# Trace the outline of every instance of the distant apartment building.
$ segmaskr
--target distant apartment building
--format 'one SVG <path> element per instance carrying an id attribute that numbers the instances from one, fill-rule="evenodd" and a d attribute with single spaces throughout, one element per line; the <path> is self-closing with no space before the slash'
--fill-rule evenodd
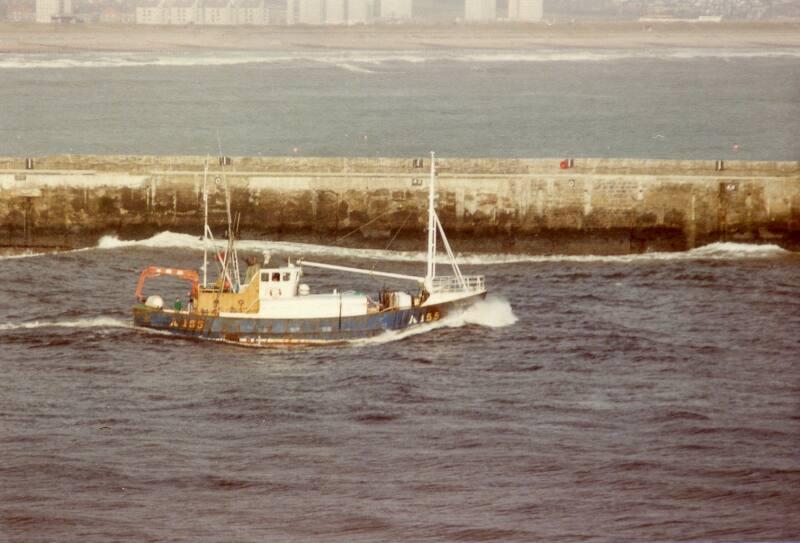
<path id="1" fill-rule="evenodd" d="M 380 18 L 388 20 L 408 20 L 412 18 L 413 14 L 412 0 L 380 0 Z"/>
<path id="2" fill-rule="evenodd" d="M 269 23 L 269 14 L 264 0 L 203 0 L 201 4 L 199 0 L 146 0 L 136 8 L 136 24 L 166 25 L 185 25 L 189 24 L 208 25 L 263 25 Z"/>
<path id="3" fill-rule="evenodd" d="M 68 17 L 72 15 L 72 4 L 71 0 L 36 0 L 36 23 L 50 23 L 62 17 Z"/>
<path id="4" fill-rule="evenodd" d="M 233 6 L 235 24 L 246 25 L 264 25 L 271 23 L 270 12 L 266 6 L 265 0 L 240 0 Z"/>
<path id="5" fill-rule="evenodd" d="M 5 14 L 8 21 L 15 22 L 34 22 L 36 19 L 36 13 L 35 8 L 31 3 L 19 1 L 20 2 L 12 2 L 7 5 Z"/>
<path id="6" fill-rule="evenodd" d="M 297 22 L 301 24 L 314 25 L 320 25 L 325 23 L 324 14 L 325 0 L 296 0 L 299 4 L 298 14 L 298 18 Z"/>
<path id="7" fill-rule="evenodd" d="M 137 6 L 135 11 L 136 21 L 137 24 L 153 25 L 159 25 L 166 24 L 165 15 L 164 0 L 146 0 L 140 2 Z"/>
<path id="8" fill-rule="evenodd" d="M 765 18 L 795 17 L 800 16 L 800 1 L 796 0 L 615 0 L 613 4 L 619 13 L 628 16 L 680 18 L 695 18 L 702 17 L 707 21 L 709 17 L 729 19 L 748 19 L 753 20 Z"/>
<path id="9" fill-rule="evenodd" d="M 509 0 L 509 10 L 508 19 L 515 21 L 540 21 L 543 16 L 543 0 Z"/>
<path id="10" fill-rule="evenodd" d="M 299 20 L 299 4 L 298 0 L 287 0 L 286 4 L 285 21 L 286 25 L 291 25 L 298 24 Z"/>
<path id="11" fill-rule="evenodd" d="M 286 9 L 286 24 L 324 25 L 351 24 L 366 23 L 369 19 L 369 0 L 287 0 Z"/>
<path id="12" fill-rule="evenodd" d="M 182 25 L 199 23 L 201 12 L 198 0 L 167 0 L 166 5 L 166 18 L 167 24 Z"/>
<path id="13" fill-rule="evenodd" d="M 364 24 L 370 21 L 370 3 L 366 0 L 347 0 L 347 24 Z"/>
<path id="14" fill-rule="evenodd" d="M 125 11 L 116 5 L 111 4 L 100 7 L 96 14 L 96 21 L 105 24 L 127 24 L 135 22 L 135 15 L 129 11 Z"/>
<path id="15" fill-rule="evenodd" d="M 347 22 L 346 17 L 346 0 L 325 0 L 325 5 L 324 18 L 325 24 L 330 24 L 335 25 L 344 24 Z"/>
<path id="16" fill-rule="evenodd" d="M 205 0 L 201 8 L 201 16 L 197 22 L 208 25 L 229 25 L 234 24 L 233 4 L 231 0 Z"/>
<path id="17" fill-rule="evenodd" d="M 469 22 L 487 22 L 496 20 L 497 16 L 497 0 L 465 0 L 465 20 Z"/>

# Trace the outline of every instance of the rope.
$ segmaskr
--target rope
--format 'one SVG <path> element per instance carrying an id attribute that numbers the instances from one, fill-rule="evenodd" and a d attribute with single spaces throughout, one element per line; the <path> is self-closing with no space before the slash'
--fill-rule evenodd
<path id="1" fill-rule="evenodd" d="M 402 224 L 398 229 L 394 236 L 391 239 L 387 245 L 384 250 L 388 250 L 404 227 L 408 220 L 412 215 L 415 211 L 413 210 L 409 212 Z"/>
<path id="2" fill-rule="evenodd" d="M 400 227 L 399 227 L 394 235 L 386 246 L 384 250 L 388 250 L 393 243 L 396 239 L 404 227 L 407 222 L 414 213 L 415 210 L 411 210 L 404 220 Z M 374 262 L 371 268 L 374 272 L 377 262 Z M 370 276 L 374 281 L 380 283 L 375 276 Z"/>
<path id="3" fill-rule="evenodd" d="M 357 232 L 363 228 L 371 224 L 391 212 L 391 210 L 387 210 L 387 211 L 377 216 L 363 225 L 361 225 L 352 231 L 340 237 L 335 240 L 334 245 L 338 245 L 338 243 L 353 234 Z"/>

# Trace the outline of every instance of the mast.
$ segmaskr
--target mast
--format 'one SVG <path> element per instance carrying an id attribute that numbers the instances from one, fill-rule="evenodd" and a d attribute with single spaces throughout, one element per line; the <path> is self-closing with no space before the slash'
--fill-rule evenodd
<path id="1" fill-rule="evenodd" d="M 222 152 L 221 140 L 217 132 L 218 145 L 222 175 L 224 185 L 226 204 L 226 211 L 228 227 L 228 241 L 222 264 L 224 274 L 228 276 L 231 286 L 232 292 L 238 292 L 240 285 L 240 276 L 239 272 L 238 259 L 235 246 L 235 233 L 231 210 L 231 196 L 225 168 L 225 158 Z"/>
<path id="2" fill-rule="evenodd" d="M 436 227 L 435 199 L 435 179 L 436 175 L 435 164 L 435 154 L 432 150 L 431 155 L 431 163 L 428 202 L 428 236 L 427 259 L 427 271 L 425 279 L 425 286 L 428 291 L 432 293 L 433 281 L 435 274 L 436 238 L 437 225 Z"/>
<path id="3" fill-rule="evenodd" d="M 204 168 L 203 187 L 204 217 L 203 240 L 203 249 L 204 253 L 203 268 L 203 288 L 207 288 L 207 267 L 208 245 L 208 200 L 207 179 L 209 159 L 207 154 Z"/>
<path id="4" fill-rule="evenodd" d="M 467 286 L 459 267 L 454 254 L 449 243 L 440 220 L 436 215 L 436 223 L 441 237 L 455 276 L 459 284 L 463 290 L 467 290 Z"/>

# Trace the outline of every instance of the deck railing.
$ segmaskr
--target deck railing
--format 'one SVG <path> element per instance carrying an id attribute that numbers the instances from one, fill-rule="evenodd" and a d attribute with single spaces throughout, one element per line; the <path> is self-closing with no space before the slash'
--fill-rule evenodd
<path id="1" fill-rule="evenodd" d="M 482 276 L 463 276 L 463 286 L 456 276 L 450 276 L 434 277 L 432 284 L 432 291 L 435 293 L 462 292 L 479 292 L 485 290 L 485 278 Z"/>

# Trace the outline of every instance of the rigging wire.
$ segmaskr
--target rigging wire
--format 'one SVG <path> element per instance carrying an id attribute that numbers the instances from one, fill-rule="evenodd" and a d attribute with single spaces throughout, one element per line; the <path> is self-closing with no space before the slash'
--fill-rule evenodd
<path id="1" fill-rule="evenodd" d="M 363 228 L 369 225 L 392 212 L 391 210 L 387 210 L 387 211 L 377 216 L 371 220 L 366 223 L 359 226 L 350 232 L 338 238 L 334 241 L 334 245 L 338 245 L 338 243 L 353 234 L 359 231 Z"/>
<path id="2" fill-rule="evenodd" d="M 412 209 L 408 214 L 401 225 L 397 230 L 384 249 L 384 251 L 388 250 L 399 235 L 405 226 L 408 221 L 411 217 L 417 210 Z M 374 271 L 377 265 L 377 262 L 373 262 L 372 268 L 370 269 Z M 374 281 L 378 282 L 375 276 L 370 276 Z"/>
<path id="3" fill-rule="evenodd" d="M 405 226 L 410 217 L 417 211 L 412 209 L 406 217 L 401 225 L 395 234 L 391 239 L 384 249 L 384 250 L 388 250 L 400 233 Z"/>

